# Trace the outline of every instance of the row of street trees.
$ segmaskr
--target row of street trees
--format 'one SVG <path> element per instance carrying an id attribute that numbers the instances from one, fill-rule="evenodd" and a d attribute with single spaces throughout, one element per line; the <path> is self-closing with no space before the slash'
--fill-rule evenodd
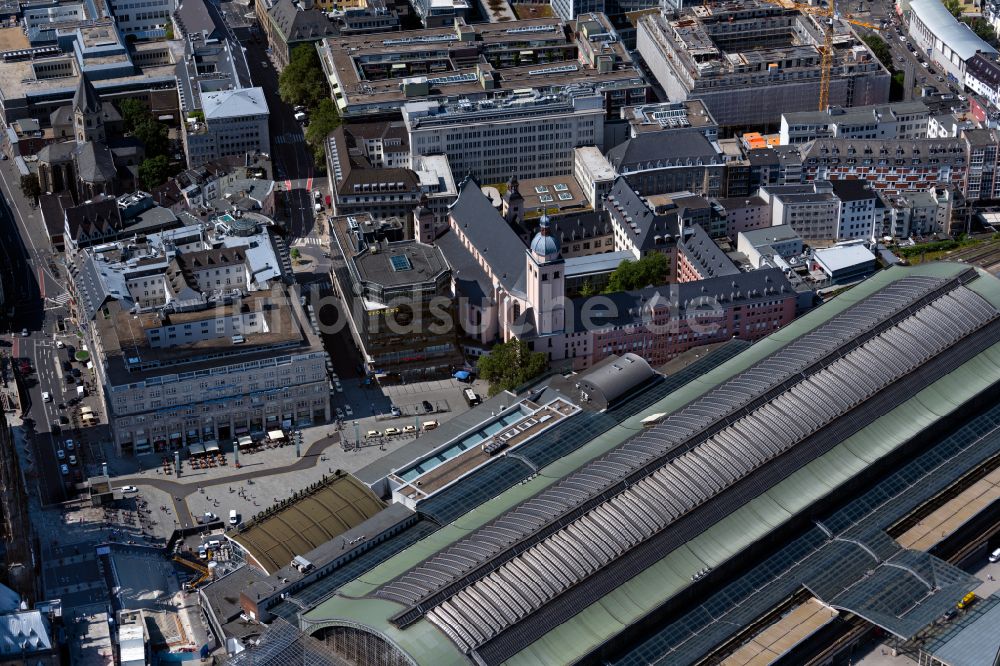
<path id="1" fill-rule="evenodd" d="M 330 91 L 315 48 L 309 44 L 298 45 L 292 52 L 289 64 L 279 75 L 279 95 L 285 103 L 295 106 L 303 105 L 309 109 L 310 121 L 305 133 L 306 140 L 312 151 L 317 166 L 322 168 L 325 163 L 325 142 L 328 135 L 342 123 L 337 108 L 330 96 Z"/>

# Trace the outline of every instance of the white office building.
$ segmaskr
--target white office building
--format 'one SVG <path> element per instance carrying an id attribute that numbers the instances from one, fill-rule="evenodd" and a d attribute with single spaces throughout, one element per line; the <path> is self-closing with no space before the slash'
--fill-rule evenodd
<path id="1" fill-rule="evenodd" d="M 523 179 L 572 174 L 574 167 L 574 149 L 580 146 L 593 145 L 603 149 L 604 96 L 590 92 L 543 94 L 531 91 L 500 98 L 473 101 L 464 99 L 454 102 L 439 100 L 407 103 L 403 108 L 402 113 L 413 155 L 447 154 L 453 173 L 464 175 L 472 174 L 482 183 L 503 182 L 513 174 Z"/>
<path id="2" fill-rule="evenodd" d="M 194 167 L 225 156 L 269 151 L 268 108 L 262 87 L 201 93 L 201 105 L 204 116 L 204 122 L 187 123 L 187 143 L 189 164 Z"/>
<path id="3" fill-rule="evenodd" d="M 141 39 L 154 39 L 163 37 L 166 33 L 166 26 L 171 23 L 171 16 L 178 6 L 176 0 L 110 0 L 108 4 L 111 9 L 120 30 L 126 35 L 133 35 Z"/>

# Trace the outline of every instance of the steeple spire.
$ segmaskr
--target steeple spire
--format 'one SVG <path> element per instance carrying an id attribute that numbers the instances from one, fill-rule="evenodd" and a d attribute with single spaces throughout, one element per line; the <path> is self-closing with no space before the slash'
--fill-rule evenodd
<path id="1" fill-rule="evenodd" d="M 85 73 L 81 73 L 77 89 L 73 99 L 73 110 L 87 114 L 92 113 L 99 113 L 102 109 L 102 104 L 99 96 L 96 90 L 91 83 Z"/>

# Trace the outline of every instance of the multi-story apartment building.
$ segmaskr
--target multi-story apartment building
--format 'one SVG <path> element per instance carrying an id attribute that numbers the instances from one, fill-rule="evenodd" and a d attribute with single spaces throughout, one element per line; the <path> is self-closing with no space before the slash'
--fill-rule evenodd
<path id="1" fill-rule="evenodd" d="M 457 102 L 438 100 L 407 103 L 402 110 L 412 154 L 417 155 L 447 154 L 453 172 L 473 175 L 484 183 L 502 182 L 513 173 L 532 178 L 570 174 L 573 170 L 575 148 L 587 144 L 603 148 L 604 96 L 585 90 L 572 93 L 543 94 L 533 91 L 478 101 L 464 99 Z"/>
<path id="2" fill-rule="evenodd" d="M 226 445 L 234 438 L 276 429 L 322 422 L 329 419 L 329 382 L 326 372 L 327 354 L 290 285 L 290 265 L 283 245 L 248 216 L 214 227 L 225 231 L 209 235 L 201 224 L 146 236 L 146 241 L 82 250 L 72 271 L 72 290 L 79 320 L 86 323 L 91 353 L 107 404 L 111 432 L 121 455 L 176 449 L 193 443 Z"/>
<path id="3" fill-rule="evenodd" d="M 788 225 L 802 238 L 808 241 L 842 241 L 858 239 L 870 240 L 878 235 L 882 221 L 878 195 L 863 180 L 843 180 L 831 182 L 821 181 L 803 185 L 770 186 L 761 188 L 758 195 L 771 206 L 771 226 Z"/>
<path id="4" fill-rule="evenodd" d="M 537 19 L 468 25 L 458 18 L 452 26 L 409 31 L 401 35 L 344 35 L 324 39 L 318 47 L 321 63 L 336 104 L 344 118 L 368 118 L 381 114 L 395 114 L 408 102 L 439 99 L 454 100 L 465 98 L 472 100 L 509 95 L 515 91 L 533 89 L 546 93 L 585 83 L 604 98 L 608 119 L 618 118 L 621 107 L 645 103 L 649 86 L 606 17 L 600 14 L 588 15 L 570 23 L 557 19 Z"/>
<path id="5" fill-rule="evenodd" d="M 963 192 L 968 168 L 968 155 L 962 138 L 944 139 L 886 140 L 819 139 L 802 147 L 803 177 L 805 181 L 862 179 L 880 193 L 889 196 L 915 191 L 925 191 L 932 186 L 946 186 Z"/>
<path id="6" fill-rule="evenodd" d="M 313 8 L 304 8 L 289 0 L 277 0 L 273 3 L 268 0 L 257 0 L 257 12 L 279 71 L 289 63 L 292 51 L 298 46 L 312 44 L 326 37 L 337 34 L 337 28 L 323 12 Z"/>
<path id="7" fill-rule="evenodd" d="M 336 255 L 332 272 L 336 292 L 343 298 L 344 316 L 369 372 L 384 381 L 412 381 L 449 375 L 464 363 L 453 318 L 453 300 L 451 296 L 451 269 L 440 248 L 403 238 L 403 222 L 399 220 L 375 220 L 369 215 L 334 217 L 331 227 Z"/>
<path id="8" fill-rule="evenodd" d="M 1000 166 L 998 154 L 1000 150 L 1000 134 L 997 130 L 987 129 L 966 130 L 962 137 L 968 156 L 968 173 L 964 195 L 971 201 L 1000 199 Z"/>
<path id="9" fill-rule="evenodd" d="M 756 1 L 716 3 L 709 8 L 700 6 L 684 9 L 676 19 L 667 14 L 646 14 L 638 20 L 637 47 L 645 63 L 672 102 L 700 97 L 720 126 L 738 126 L 777 123 L 782 113 L 815 109 L 820 92 L 824 18 Z M 836 40 L 829 83 L 829 104 L 846 106 L 887 103 L 890 75 L 864 44 L 855 38 L 847 25 L 837 21 L 832 27 Z"/>
<path id="10" fill-rule="evenodd" d="M 883 234 L 899 238 L 908 238 L 912 236 L 924 236 L 948 231 L 952 204 L 950 193 L 946 190 L 937 190 L 932 188 L 924 192 L 912 192 L 889 198 L 887 202 L 887 213 L 883 227 Z"/>
<path id="11" fill-rule="evenodd" d="M 174 16 L 180 34 L 185 41 L 186 56 L 178 68 L 176 81 L 182 116 L 182 135 L 188 167 L 195 167 L 231 155 L 242 156 L 270 151 L 270 138 L 268 126 L 269 112 L 263 89 L 252 85 L 248 68 L 242 48 L 217 13 L 205 0 L 185 0 Z"/>
<path id="12" fill-rule="evenodd" d="M 819 138 L 870 139 L 918 139 L 927 137 L 930 109 L 920 100 L 847 108 L 832 106 L 825 110 L 781 113 L 780 139 L 781 145 L 800 144 Z"/>
<path id="13" fill-rule="evenodd" d="M 985 99 L 996 109 L 1000 108 L 1000 65 L 994 57 L 988 57 L 978 52 L 966 63 L 965 80 L 965 86 Z"/>

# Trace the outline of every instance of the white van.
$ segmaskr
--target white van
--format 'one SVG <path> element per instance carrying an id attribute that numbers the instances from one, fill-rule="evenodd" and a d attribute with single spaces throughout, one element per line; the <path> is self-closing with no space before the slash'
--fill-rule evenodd
<path id="1" fill-rule="evenodd" d="M 997 548 L 989 555 L 988 560 L 991 564 L 1000 561 L 1000 548 Z"/>
<path id="2" fill-rule="evenodd" d="M 303 111 L 299 111 L 294 114 L 294 118 L 297 122 L 301 122 L 306 120 L 307 116 L 307 114 Z"/>
<path id="3" fill-rule="evenodd" d="M 234 526 L 238 524 L 238 515 L 236 510 L 230 510 L 229 515 L 229 524 Z"/>
<path id="4" fill-rule="evenodd" d="M 438 427 L 438 423 L 435 419 L 430 421 L 426 421 L 422 423 L 422 429 L 425 431 L 436 429 Z"/>

